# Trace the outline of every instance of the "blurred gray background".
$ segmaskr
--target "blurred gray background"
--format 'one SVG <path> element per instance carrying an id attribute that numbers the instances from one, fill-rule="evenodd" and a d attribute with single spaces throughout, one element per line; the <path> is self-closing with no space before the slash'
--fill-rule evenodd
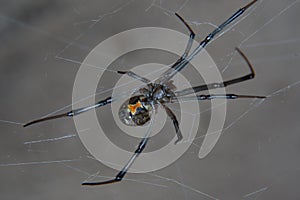
<path id="1" fill-rule="evenodd" d="M 209 45 L 207 49 L 223 73 L 224 79 L 229 79 L 247 73 L 244 62 L 233 51 L 237 45 L 243 50 L 253 65 L 257 75 L 254 80 L 235 85 L 227 89 L 227 93 L 234 93 L 266 95 L 270 97 L 262 102 L 250 100 L 236 100 L 228 102 L 228 108 L 226 122 L 222 136 L 213 150 L 206 158 L 199 160 L 198 153 L 203 137 L 195 140 L 187 152 L 173 164 L 161 170 L 144 174 L 128 174 L 123 182 L 103 187 L 82 187 L 79 183 L 91 177 L 95 180 L 102 180 L 102 177 L 112 177 L 118 172 L 109 168 L 92 158 L 79 139 L 72 119 L 63 119 L 46 122 L 24 129 L 21 124 L 57 111 L 67 111 L 71 108 L 73 83 L 80 64 L 91 50 L 102 41 L 115 34 L 132 28 L 153 26 L 169 28 L 188 34 L 185 28 L 172 13 L 177 11 L 186 19 L 197 34 L 196 40 L 199 41 L 240 7 L 249 2 L 245 0 L 214 1 L 208 0 L 116 0 L 84 1 L 80 0 L 22 1 L 0 1 L 0 108 L 0 125 L 1 129 L 0 152 L 0 198 L 4 200 L 15 199 L 45 200 L 49 199 L 148 199 L 262 199 L 267 200 L 300 199 L 299 183 L 300 171 L 299 100 L 300 96 L 299 41 L 300 28 L 298 23 L 300 7 L 299 2 L 294 0 L 261 0 L 247 13 L 245 18 L 232 29 Z M 154 61 L 169 64 L 176 59 L 175 55 L 153 50 L 146 50 L 126 55 L 116 61 L 117 65 L 129 68 L 140 64 Z M 118 131 L 110 133 L 113 140 L 124 149 L 134 151 L 137 140 L 124 142 Z M 201 113 L 201 121 L 198 136 L 205 133 L 209 122 L 210 112 Z M 99 90 L 112 88 L 119 75 L 107 73 L 111 77 L 106 84 L 98 86 Z M 110 112 L 109 107 L 98 111 L 98 118 L 105 118 L 105 112 Z M 174 134 L 170 120 L 167 124 L 166 134 Z M 209 108 L 209 102 L 200 102 L 201 110 Z M 193 74 L 187 70 L 182 73 L 192 78 Z M 156 144 L 155 140 L 149 144 L 150 150 Z M 105 94 L 96 99 L 106 98 Z"/>

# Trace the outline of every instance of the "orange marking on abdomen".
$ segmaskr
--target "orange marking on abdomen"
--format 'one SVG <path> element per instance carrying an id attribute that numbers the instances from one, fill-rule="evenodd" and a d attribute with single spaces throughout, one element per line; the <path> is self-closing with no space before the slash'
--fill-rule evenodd
<path id="1" fill-rule="evenodd" d="M 134 115 L 136 112 L 137 108 L 142 108 L 143 107 L 140 101 L 139 101 L 135 104 L 129 104 L 128 107 L 130 110 L 130 112 Z"/>

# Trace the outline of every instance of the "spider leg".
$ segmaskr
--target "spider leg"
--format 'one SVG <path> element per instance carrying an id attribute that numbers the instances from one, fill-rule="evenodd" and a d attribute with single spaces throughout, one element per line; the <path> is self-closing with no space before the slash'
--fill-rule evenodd
<path id="1" fill-rule="evenodd" d="M 139 155 L 140 154 L 141 154 L 145 147 L 149 139 L 149 137 L 144 137 L 139 144 L 138 148 L 135 151 L 135 152 L 127 163 L 122 169 L 115 177 L 115 178 L 110 180 L 97 182 L 83 182 L 82 185 L 92 186 L 108 184 L 113 183 L 120 182 L 123 178 L 131 166 Z"/>
<path id="2" fill-rule="evenodd" d="M 175 142 L 176 145 L 179 141 L 181 141 L 183 137 L 179 127 L 179 124 L 177 119 L 175 115 L 170 108 L 163 104 L 161 104 L 164 108 L 165 109 L 167 114 L 173 122 L 175 129 L 177 137 L 177 139 Z"/>
<path id="3" fill-rule="evenodd" d="M 203 41 L 201 41 L 199 45 L 191 54 L 187 60 L 190 60 L 196 55 L 204 48 L 205 48 L 208 43 L 210 43 L 213 38 L 226 27 L 230 24 L 236 19 L 240 16 L 250 7 L 259 0 L 253 0 L 245 6 L 241 8 L 237 11 L 230 17 L 207 36 L 206 37 Z"/>
<path id="4" fill-rule="evenodd" d="M 153 120 L 152 121 L 151 119 L 149 128 L 143 139 L 140 142 L 137 148 L 132 156 L 126 164 L 122 169 L 115 177 L 115 178 L 109 180 L 97 182 L 83 182 L 82 185 L 92 186 L 108 184 L 113 183 L 120 182 L 123 178 L 136 159 L 142 152 L 146 146 L 147 143 L 150 138 L 151 131 L 151 127 Z M 152 107 L 155 114 L 155 108 L 153 104 Z"/>
<path id="5" fill-rule="evenodd" d="M 158 83 L 163 83 L 165 78 L 171 76 L 168 74 L 172 74 L 174 70 L 178 70 L 176 69 L 178 65 L 182 64 L 182 62 L 185 63 L 186 66 L 188 63 L 185 59 L 188 55 L 191 49 L 195 36 L 195 34 L 191 27 L 188 24 L 178 13 L 175 13 L 175 14 L 184 25 L 186 26 L 190 33 L 189 38 L 185 51 L 181 57 L 171 66 L 171 68 L 164 72 L 156 81 Z"/>
<path id="6" fill-rule="evenodd" d="M 184 58 L 181 58 L 180 62 L 178 62 L 179 60 L 172 66 L 172 68 L 165 72 L 158 80 L 160 84 L 163 84 L 169 80 L 175 75 L 183 69 L 189 62 L 191 60 L 212 41 L 213 38 L 226 27 L 245 12 L 251 6 L 259 0 L 253 0 L 253 1 L 249 3 L 245 6 L 241 8 L 237 11 L 230 17 L 207 36 L 206 37 L 205 39 L 201 41 L 198 47 L 188 56 Z"/>
<path id="7" fill-rule="evenodd" d="M 72 117 L 76 115 L 78 115 L 84 112 L 86 112 L 92 109 L 104 106 L 112 102 L 113 101 L 111 97 L 109 97 L 105 99 L 100 101 L 94 105 L 89 106 L 73 110 L 69 111 L 69 112 L 57 115 L 46 117 L 35 120 L 34 120 L 23 125 L 23 127 L 26 127 L 30 125 L 45 121 L 59 118 L 66 117 Z"/>
<path id="8" fill-rule="evenodd" d="M 179 91 L 175 92 L 176 96 L 178 97 L 183 96 L 202 91 L 213 89 L 226 87 L 230 85 L 242 82 L 248 80 L 253 79 L 255 76 L 255 72 L 250 62 L 245 55 L 240 49 L 236 48 L 237 52 L 240 54 L 247 64 L 250 70 L 250 73 L 246 75 L 233 79 L 226 81 L 218 83 L 212 83 L 205 85 L 196 86 L 191 88 L 189 88 Z"/>
<path id="9" fill-rule="evenodd" d="M 185 26 L 186 26 L 190 33 L 189 38 L 187 45 L 187 46 L 183 55 L 182 54 L 182 58 L 185 58 L 187 56 L 191 49 L 195 36 L 195 34 L 193 30 L 192 29 L 182 17 L 177 13 L 175 13 L 175 14 Z"/>
<path id="10" fill-rule="evenodd" d="M 131 77 L 147 84 L 151 82 L 150 80 L 139 75 L 131 71 L 118 71 L 119 74 L 125 74 Z"/>
<path id="11" fill-rule="evenodd" d="M 221 99 L 230 99 L 247 98 L 251 98 L 255 99 L 257 98 L 262 99 L 267 97 L 265 96 L 250 95 L 246 95 L 228 94 L 213 94 L 209 95 L 204 95 L 190 96 L 178 97 L 173 99 L 172 98 L 170 102 L 172 103 L 176 103 L 180 101 L 191 101 L 204 100 Z"/>

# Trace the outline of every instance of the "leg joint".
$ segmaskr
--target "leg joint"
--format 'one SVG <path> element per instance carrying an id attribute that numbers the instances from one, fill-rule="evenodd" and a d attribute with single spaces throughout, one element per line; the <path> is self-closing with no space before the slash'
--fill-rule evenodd
<path id="1" fill-rule="evenodd" d="M 121 171 L 116 175 L 115 180 L 117 181 L 121 181 L 125 175 L 127 173 L 125 171 Z"/>
<path id="2" fill-rule="evenodd" d="M 135 152 L 136 153 L 140 154 L 144 149 L 146 145 L 146 143 L 142 141 L 139 145 Z"/>

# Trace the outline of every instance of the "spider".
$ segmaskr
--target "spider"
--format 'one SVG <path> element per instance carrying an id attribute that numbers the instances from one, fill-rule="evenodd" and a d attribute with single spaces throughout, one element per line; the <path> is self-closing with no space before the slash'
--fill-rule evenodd
<path id="1" fill-rule="evenodd" d="M 177 13 L 174 13 L 189 31 L 189 39 L 185 50 L 181 57 L 167 70 L 163 73 L 155 80 L 151 82 L 150 80 L 131 71 L 117 71 L 121 74 L 125 74 L 146 84 L 146 86 L 139 89 L 137 94 L 135 94 L 122 104 L 119 110 L 119 118 L 125 125 L 132 126 L 142 126 L 151 120 L 151 114 L 155 109 L 156 105 L 162 106 L 173 123 L 177 137 L 175 144 L 180 141 L 183 137 L 180 130 L 178 121 L 175 115 L 167 105 L 169 103 L 175 103 L 181 100 L 195 100 L 195 98 L 187 95 L 212 89 L 221 88 L 248 80 L 252 79 L 256 76 L 254 70 L 248 59 L 240 49 L 236 48 L 236 50 L 245 61 L 250 70 L 249 74 L 229 80 L 217 83 L 212 83 L 205 85 L 201 85 L 181 90 L 182 91 L 172 91 L 174 90 L 171 79 L 179 72 L 184 69 L 193 58 L 211 42 L 214 37 L 241 15 L 258 0 L 253 0 L 245 6 L 241 8 L 209 34 L 205 37 L 195 49 L 190 53 L 192 45 L 194 40 L 195 34 L 186 21 Z M 82 185 L 100 185 L 113 183 L 121 181 L 135 160 L 143 151 L 150 137 L 149 133 L 147 133 L 141 140 L 137 148 L 129 160 L 113 179 L 99 182 L 83 182 Z M 111 97 L 109 97 L 93 105 L 77 109 L 61 114 L 38 119 L 25 124 L 24 127 L 40 122 L 57 118 L 66 117 L 72 117 L 93 109 L 107 105 L 117 100 Z M 196 95 L 196 101 L 209 100 L 219 98 L 231 99 L 246 98 L 265 98 L 265 96 L 242 95 L 232 94 L 215 94 L 205 95 Z"/>

